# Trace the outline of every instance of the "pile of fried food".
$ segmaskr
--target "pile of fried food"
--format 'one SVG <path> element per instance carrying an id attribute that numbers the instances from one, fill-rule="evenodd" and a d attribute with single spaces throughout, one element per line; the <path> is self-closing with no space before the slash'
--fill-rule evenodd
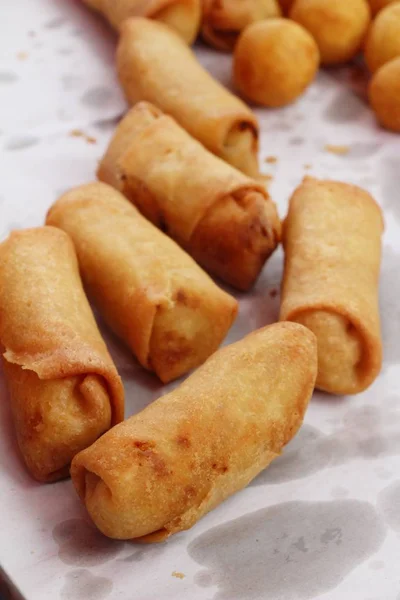
<path id="1" fill-rule="evenodd" d="M 291 100 L 310 82 L 321 59 L 325 65 L 344 61 L 358 51 L 369 23 L 369 7 L 362 1 L 295 0 L 289 13 L 297 22 L 276 18 L 282 9 L 273 1 L 204 0 L 203 14 L 196 0 L 85 0 L 121 29 L 117 58 L 118 75 L 131 108 L 121 120 L 98 169 L 98 180 L 65 193 L 49 210 L 44 227 L 13 232 L 0 246 L 0 342 L 19 446 L 28 469 L 39 482 L 52 482 L 71 475 L 78 493 L 99 530 L 113 538 L 158 541 L 192 526 L 200 517 L 248 483 L 278 455 L 300 427 L 314 387 L 332 394 L 357 394 L 371 385 L 381 370 L 382 354 L 378 299 L 383 221 L 379 206 L 366 191 L 345 183 L 306 178 L 294 192 L 283 224 L 260 178 L 257 157 L 259 127 L 253 111 L 206 73 L 188 46 L 201 26 L 204 39 L 221 49 L 235 48 L 235 79 L 245 95 L 272 106 Z M 239 303 L 205 272 L 245 293 L 253 286 L 265 264 L 281 241 L 285 254 L 279 322 L 256 331 L 236 343 L 218 349 L 236 317 Z M 124 422 L 124 393 L 121 379 L 97 327 L 86 293 L 111 329 L 126 343 L 140 364 L 166 383 L 196 369 L 180 386 Z M 398 68 L 400 58 L 387 62 L 398 38 L 393 34 L 389 51 L 381 46 L 390 40 L 384 32 L 387 11 L 400 9 L 399 1 L 377 15 L 368 37 L 365 56 L 375 73 L 370 90 L 373 99 L 385 69 Z M 332 30 L 330 10 L 343 10 L 343 31 Z M 277 59 L 276 71 L 268 61 Z"/>

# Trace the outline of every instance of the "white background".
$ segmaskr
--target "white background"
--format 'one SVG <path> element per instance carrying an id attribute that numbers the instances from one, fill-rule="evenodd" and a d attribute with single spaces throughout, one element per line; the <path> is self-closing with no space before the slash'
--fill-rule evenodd
<path id="1" fill-rule="evenodd" d="M 261 164 L 264 172 L 273 176 L 270 192 L 284 217 L 288 198 L 305 173 L 357 183 L 372 192 L 385 211 L 386 227 L 382 276 L 382 314 L 386 362 L 380 378 L 365 394 L 351 398 L 337 398 L 315 393 L 301 433 L 278 461 L 247 489 L 233 497 L 190 530 L 161 545 L 148 547 L 110 541 L 92 529 L 69 481 L 46 486 L 34 483 L 24 470 L 16 448 L 4 384 L 0 374 L 0 565 L 27 600 L 100 600 L 104 598 L 127 600 L 181 599 L 270 600 L 400 600 L 400 373 L 399 266 L 400 242 L 400 139 L 379 129 L 364 100 L 365 84 L 357 66 L 321 72 L 317 80 L 297 104 L 278 111 L 257 110 L 262 128 Z M 90 181 L 120 115 L 126 108 L 114 71 L 115 35 L 98 18 L 75 2 L 66 0 L 16 0 L 0 3 L 0 235 L 3 239 L 11 229 L 42 224 L 48 207 L 67 188 Z M 240 296 L 240 315 L 229 336 L 229 342 L 277 318 L 279 296 L 272 298 L 270 292 L 278 288 L 282 272 L 282 256 L 280 251 L 271 259 L 252 294 Z M 166 391 L 154 377 L 142 371 L 128 352 L 103 328 L 126 387 L 127 413 L 132 414 Z M 217 76 L 229 86 L 231 57 L 198 47 L 199 58 Z M 349 146 L 349 153 L 340 157 L 324 150 L 326 144 Z M 277 156 L 276 164 L 265 163 L 266 156 Z M 185 574 L 182 580 L 172 575 L 173 570 Z M 79 138 L 70 134 L 75 129 L 84 133 Z"/>

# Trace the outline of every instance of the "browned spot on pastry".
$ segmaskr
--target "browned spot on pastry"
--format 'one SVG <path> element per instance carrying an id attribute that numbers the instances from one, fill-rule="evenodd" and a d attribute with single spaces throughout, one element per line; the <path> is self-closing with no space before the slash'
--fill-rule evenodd
<path id="1" fill-rule="evenodd" d="M 187 296 L 184 290 L 179 289 L 176 294 L 176 300 L 177 302 L 182 304 L 187 305 Z"/>
<path id="2" fill-rule="evenodd" d="M 218 465 L 217 463 L 213 463 L 212 465 L 212 469 L 218 472 L 223 474 L 227 472 L 228 471 L 228 467 L 224 465 Z"/>
<path id="3" fill-rule="evenodd" d="M 189 308 L 195 309 L 199 307 L 199 302 L 198 298 L 188 295 L 186 291 L 181 289 L 180 289 L 176 292 L 175 299 L 176 302 L 188 307 Z"/>
<path id="4" fill-rule="evenodd" d="M 28 423 L 29 423 L 28 428 L 27 428 L 30 433 L 30 434 L 34 434 L 36 432 L 40 432 L 43 428 L 44 426 L 43 419 L 42 415 L 38 412 L 35 413 L 35 414 L 31 416 Z"/>
<path id="5" fill-rule="evenodd" d="M 160 345 L 163 349 L 163 360 L 169 364 L 173 364 L 183 360 L 189 356 L 193 351 L 185 338 L 179 335 L 174 331 L 166 331 L 162 338 Z"/>
<path id="6" fill-rule="evenodd" d="M 144 452 L 155 447 L 155 446 L 154 442 L 144 441 L 136 440 L 138 441 L 134 441 L 134 446 L 138 448 L 140 451 Z"/>
<path id="7" fill-rule="evenodd" d="M 195 497 L 196 495 L 196 489 L 192 486 L 189 485 L 185 487 L 185 494 L 189 499 Z"/>
<path id="8" fill-rule="evenodd" d="M 185 448 L 189 448 L 191 445 L 191 443 L 188 437 L 183 435 L 179 435 L 177 439 L 177 441 L 178 445 L 183 447 Z"/>
<path id="9" fill-rule="evenodd" d="M 154 470 L 155 474 L 161 477 L 169 476 L 170 472 L 166 465 L 164 460 L 156 453 L 153 450 L 149 449 L 143 452 L 143 454 L 146 458 L 151 464 Z"/>

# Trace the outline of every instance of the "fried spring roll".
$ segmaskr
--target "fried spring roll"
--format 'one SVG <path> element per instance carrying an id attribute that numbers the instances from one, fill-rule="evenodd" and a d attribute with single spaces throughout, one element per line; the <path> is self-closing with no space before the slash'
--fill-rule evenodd
<path id="1" fill-rule="evenodd" d="M 148 103 L 138 103 L 120 123 L 99 168 L 98 177 L 123 192 L 149 220 L 169 234 L 205 268 L 225 281 L 240 289 L 246 290 L 255 282 L 266 260 L 275 249 L 280 238 L 281 226 L 275 207 L 261 183 L 257 183 L 207 151 L 202 145 L 192 138 L 170 117 Z"/>
<path id="2" fill-rule="evenodd" d="M 226 335 L 237 313 L 237 301 L 218 287 L 200 267 L 174 242 L 150 223 L 118 192 L 104 183 L 92 183 L 75 189 L 62 196 L 49 211 L 47 223 L 61 228 L 70 235 L 75 245 L 84 282 L 108 323 L 117 334 L 123 338 L 145 368 L 155 371 L 163 382 L 168 382 L 204 362 L 218 347 Z"/>
<path id="3" fill-rule="evenodd" d="M 318 341 L 318 368 L 317 387 L 328 392 L 339 394 L 354 394 L 362 391 L 372 383 L 381 369 L 382 353 L 378 299 L 378 284 L 381 256 L 381 238 L 383 230 L 383 221 L 380 209 L 371 196 L 365 191 L 357 187 L 332 181 L 320 181 L 307 177 L 291 198 L 289 211 L 284 228 L 285 267 L 282 294 L 281 319 L 295 321 L 304 325 L 314 332 Z"/>
<path id="4" fill-rule="evenodd" d="M 73 481 L 80 496 L 97 527 L 107 536 L 119 539 L 141 538 L 145 541 L 159 541 L 175 533 L 189 528 L 205 514 L 235 492 L 243 488 L 279 454 L 286 443 L 294 436 L 301 424 L 314 387 L 317 365 L 315 336 L 304 327 L 291 323 L 278 323 L 252 333 L 239 342 L 219 350 L 178 388 L 155 402 L 105 435 L 90 448 L 80 453 L 73 461 L 71 472 Z"/>
<path id="5" fill-rule="evenodd" d="M 282 14 L 279 4 L 277 0 L 232 0 L 203 0 L 203 18 L 201 32 L 205 41 L 217 49 L 224 51 L 232 51 L 236 43 L 238 36 L 245 27 L 255 22 L 269 18 L 280 17 Z"/>
<path id="6" fill-rule="evenodd" d="M 176 31 L 188 45 L 195 40 L 200 26 L 201 12 L 201 0 L 83 0 L 85 4 L 103 14 L 114 29 L 119 30 L 125 20 L 131 17 L 144 17 L 161 21 Z"/>
<path id="7" fill-rule="evenodd" d="M 258 145 L 258 125 L 255 115 L 241 100 L 233 95 L 210 75 L 201 65 L 193 53 L 174 32 L 161 23 L 149 20 L 134 18 L 126 21 L 123 26 L 117 53 L 117 65 L 119 77 L 128 101 L 133 104 L 142 100 L 151 102 L 167 113 L 171 115 L 194 137 L 215 154 L 250 176 L 258 176 L 259 172 L 257 159 Z"/>
<path id="8" fill-rule="evenodd" d="M 68 476 L 70 461 L 76 453 L 90 445 L 109 428 L 123 419 L 124 404 L 122 383 L 98 329 L 81 284 L 76 257 L 72 243 L 65 233 L 51 226 L 15 232 L 0 246 L 0 344 L 19 446 L 28 469 L 38 481 L 53 481 Z"/>

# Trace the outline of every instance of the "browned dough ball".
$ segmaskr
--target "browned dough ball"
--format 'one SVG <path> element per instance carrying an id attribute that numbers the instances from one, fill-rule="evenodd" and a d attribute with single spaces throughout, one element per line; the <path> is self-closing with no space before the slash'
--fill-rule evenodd
<path id="1" fill-rule="evenodd" d="M 290 18 L 304 26 L 314 36 L 320 51 L 322 64 L 333 65 L 347 62 L 357 54 L 361 47 L 370 22 L 370 10 L 367 0 L 295 0 L 290 12 Z"/>
<path id="2" fill-rule="evenodd" d="M 365 46 L 365 57 L 368 67 L 373 73 L 388 61 L 400 55 L 400 2 L 396 2 L 381 10 L 372 24 L 368 33 Z"/>
<path id="3" fill-rule="evenodd" d="M 380 124 L 387 129 L 400 133 L 400 56 L 388 62 L 384 65 L 374 74 L 369 87 L 369 97 L 370 103 Z"/>
<path id="4" fill-rule="evenodd" d="M 372 15 L 375 16 L 381 9 L 398 0 L 369 0 L 370 7 L 372 12 Z"/>
<path id="5" fill-rule="evenodd" d="M 271 107 L 282 106 L 291 102 L 299 96 L 313 80 L 319 67 L 319 53 L 317 45 L 311 35 L 301 26 L 287 19 L 271 19 L 253 24 L 244 30 L 237 43 L 234 53 L 234 80 L 237 87 L 245 97 L 257 103 Z"/>

